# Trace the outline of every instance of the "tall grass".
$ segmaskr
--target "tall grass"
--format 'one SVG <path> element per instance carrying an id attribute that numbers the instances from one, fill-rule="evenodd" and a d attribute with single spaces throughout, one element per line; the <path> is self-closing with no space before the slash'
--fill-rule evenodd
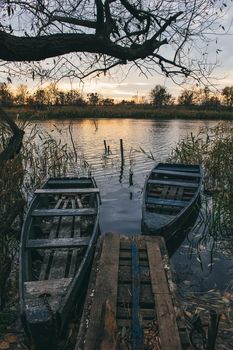
<path id="1" fill-rule="evenodd" d="M 189 136 L 181 140 L 173 150 L 171 157 L 168 160 L 172 162 L 193 164 L 197 163 L 202 165 L 204 172 L 204 188 L 206 196 L 202 198 L 205 200 L 205 213 L 204 217 L 207 223 L 203 227 L 208 227 L 208 233 L 216 240 L 224 238 L 232 238 L 225 247 L 228 250 L 232 251 L 233 245 L 233 157 L 233 128 L 231 123 L 220 123 L 216 126 L 208 129 L 202 129 L 199 133 L 195 135 L 191 133 Z"/>

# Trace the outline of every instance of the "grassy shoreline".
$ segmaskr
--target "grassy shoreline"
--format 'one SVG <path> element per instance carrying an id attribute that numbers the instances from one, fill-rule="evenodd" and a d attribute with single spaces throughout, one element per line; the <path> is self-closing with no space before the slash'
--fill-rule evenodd
<path id="1" fill-rule="evenodd" d="M 96 118 L 118 118 L 153 119 L 200 119 L 229 120 L 233 120 L 233 111 L 225 110 L 213 110 L 189 109 L 175 106 L 160 108 L 156 108 L 152 106 L 144 106 L 140 105 L 130 106 L 121 106 L 117 105 L 115 106 L 86 106 L 82 107 L 78 106 L 54 106 L 44 107 L 43 109 L 39 109 L 29 106 L 17 106 L 5 108 L 5 111 L 14 118 L 19 118 L 25 120 L 40 120 L 63 119 L 73 119 Z"/>

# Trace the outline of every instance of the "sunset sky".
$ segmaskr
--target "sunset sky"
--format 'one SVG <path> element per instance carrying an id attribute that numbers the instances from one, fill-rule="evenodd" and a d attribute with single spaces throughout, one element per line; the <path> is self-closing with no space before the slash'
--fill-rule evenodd
<path id="1" fill-rule="evenodd" d="M 166 86 L 171 94 L 175 97 L 179 95 L 183 88 L 190 88 L 196 85 L 194 81 L 185 84 L 181 78 L 182 87 L 174 83 L 170 78 L 166 78 L 163 74 L 154 73 L 153 77 L 150 75 L 147 77 L 141 74 L 139 70 L 135 68 L 131 68 L 128 65 L 111 71 L 106 77 L 94 78 L 88 78 L 82 83 L 77 79 L 72 81 L 72 86 L 69 80 L 62 80 L 59 84 L 59 88 L 66 89 L 76 88 L 80 90 L 85 94 L 91 92 L 97 92 L 104 97 L 111 97 L 117 100 L 128 99 L 137 96 L 139 101 L 141 97 L 148 98 L 150 90 L 156 85 L 160 84 Z M 211 41 L 208 47 L 209 62 L 213 64 L 218 63 L 212 75 L 212 79 L 210 82 L 213 84 L 212 89 L 219 92 L 225 86 L 233 85 L 233 3 L 228 2 L 227 11 L 223 18 L 221 18 L 216 26 L 216 32 L 208 34 Z M 12 82 L 16 85 L 22 83 L 26 83 L 31 89 L 38 88 L 39 84 L 28 80 L 27 82 L 22 80 Z M 217 55 L 215 50 L 219 50 Z M 225 30 L 221 27 L 223 26 Z"/>
<path id="2" fill-rule="evenodd" d="M 117 99 L 130 98 L 134 95 L 139 97 L 143 96 L 148 97 L 149 92 L 156 84 L 165 85 L 173 96 L 178 96 L 184 87 L 190 87 L 195 86 L 195 82 L 186 85 L 182 84 L 182 87 L 176 84 L 170 79 L 161 74 L 156 74 L 147 78 L 139 73 L 135 68 L 128 73 L 126 68 L 122 71 L 111 71 L 111 76 L 108 76 L 96 79 L 94 78 L 86 80 L 84 84 L 80 84 L 78 81 L 73 83 L 73 87 L 81 88 L 85 92 L 95 91 L 106 97 L 112 97 Z M 210 34 L 209 36 L 212 41 L 209 46 L 209 61 L 213 63 L 217 62 L 217 66 L 213 72 L 211 81 L 214 86 L 213 89 L 221 90 L 224 86 L 233 85 L 233 4 L 228 3 L 228 7 L 227 14 L 220 21 L 217 28 L 217 33 Z M 63 81 L 61 86 L 68 89 L 70 88 L 70 83 Z M 216 51 L 217 49 L 221 50 L 217 55 Z M 221 24 L 225 29 L 225 32 L 220 26 Z"/>

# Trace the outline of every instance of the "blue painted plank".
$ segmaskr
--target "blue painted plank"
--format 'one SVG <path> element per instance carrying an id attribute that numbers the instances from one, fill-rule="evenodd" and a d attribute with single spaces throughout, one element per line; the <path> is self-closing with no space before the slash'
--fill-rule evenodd
<path id="1" fill-rule="evenodd" d="M 158 169 L 154 169 L 153 172 L 154 174 L 158 174 L 165 175 L 187 177 L 200 178 L 201 176 L 201 174 L 197 172 L 192 172 L 178 171 L 173 169 L 165 170 Z"/>
<path id="2" fill-rule="evenodd" d="M 142 350 L 143 348 L 143 329 L 140 322 L 140 309 L 139 305 L 140 299 L 140 274 L 139 259 L 139 255 L 137 246 L 135 242 L 132 242 L 131 246 L 132 256 L 132 336 L 133 350 Z"/>
<path id="3" fill-rule="evenodd" d="M 34 217 L 40 217 L 65 216 L 71 216 L 92 215 L 96 215 L 97 213 L 95 208 L 81 208 L 77 209 L 37 209 L 33 210 L 31 215 Z"/>
<path id="4" fill-rule="evenodd" d="M 35 191 L 35 194 L 55 194 L 53 195 L 60 194 L 64 194 L 71 195 L 80 194 L 99 193 L 99 189 L 97 188 L 53 188 L 55 189 L 40 188 Z"/>
<path id="5" fill-rule="evenodd" d="M 200 172 L 200 167 L 196 165 L 192 165 L 176 164 L 163 163 L 159 163 L 157 167 L 154 169 L 168 170 L 172 169 L 182 171 L 189 172 Z"/>
<path id="6" fill-rule="evenodd" d="M 148 184 L 159 185 L 177 186 L 181 187 L 190 188 L 198 188 L 199 184 L 199 183 L 190 182 L 178 181 L 169 180 L 165 179 L 159 180 L 155 180 L 149 179 L 148 182 Z"/>
<path id="7" fill-rule="evenodd" d="M 164 199 L 151 197 L 147 197 L 146 202 L 148 204 L 162 205 L 167 206 L 171 206 L 184 207 L 188 205 L 190 201 L 175 200 L 169 199 Z"/>

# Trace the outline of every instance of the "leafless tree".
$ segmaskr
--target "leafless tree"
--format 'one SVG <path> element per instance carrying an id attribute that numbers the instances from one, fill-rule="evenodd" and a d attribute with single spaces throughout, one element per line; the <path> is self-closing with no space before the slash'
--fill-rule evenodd
<path id="1" fill-rule="evenodd" d="M 205 47 L 208 31 L 214 30 L 215 23 L 226 4 L 216 0 L 195 0 L 191 1 L 181 0 L 77 0 L 0 0 L 0 72 L 5 73 L 10 81 L 15 74 L 30 75 L 33 79 L 36 74 L 42 77 L 57 79 L 64 77 L 77 77 L 82 79 L 91 74 L 105 73 L 113 67 L 128 64 L 127 68 L 135 65 L 143 74 L 150 75 L 156 70 L 161 72 L 168 76 L 173 77 L 181 73 L 184 77 L 191 76 L 197 79 L 205 75 L 210 67 L 207 63 Z"/>

